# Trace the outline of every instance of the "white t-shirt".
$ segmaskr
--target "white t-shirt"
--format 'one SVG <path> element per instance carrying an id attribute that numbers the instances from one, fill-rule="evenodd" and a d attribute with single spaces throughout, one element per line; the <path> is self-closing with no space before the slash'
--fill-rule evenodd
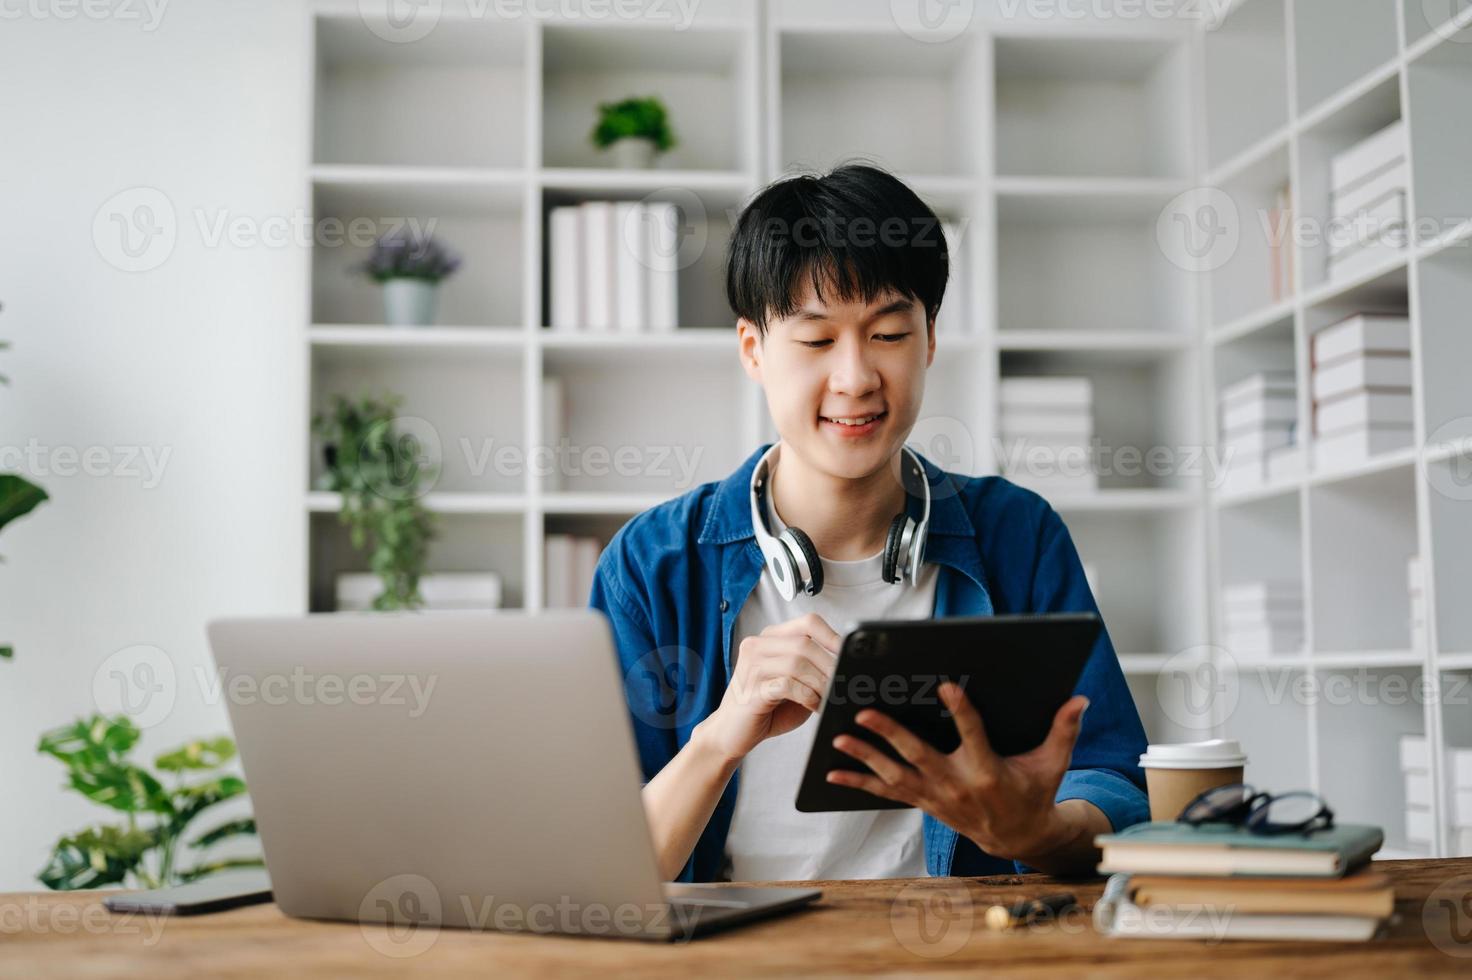
<path id="1" fill-rule="evenodd" d="M 762 742 L 744 759 L 739 771 L 735 809 L 725 848 L 732 881 L 923 877 L 926 873 L 922 834 L 922 812 L 914 809 L 802 814 L 795 807 L 795 799 L 817 727 L 818 714 L 813 714 L 797 729 Z M 825 584 L 817 596 L 798 595 L 791 603 L 782 599 L 767 567 L 737 616 L 733 644 L 768 627 L 815 611 L 842 637 L 864 619 L 926 619 L 933 616 L 938 566 L 923 562 L 916 587 L 882 581 L 882 552 L 857 561 L 822 561 Z M 768 526 L 778 533 L 784 528 L 769 494 L 766 498 Z"/>

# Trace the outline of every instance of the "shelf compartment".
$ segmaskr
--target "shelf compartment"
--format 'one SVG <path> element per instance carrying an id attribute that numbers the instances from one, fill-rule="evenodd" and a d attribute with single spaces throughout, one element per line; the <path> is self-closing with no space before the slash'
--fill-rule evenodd
<path id="1" fill-rule="evenodd" d="M 1435 589 L 1436 636 L 1438 648 L 1443 651 L 1472 651 L 1472 605 L 1467 602 L 1467 583 L 1472 581 L 1472 447 L 1468 447 L 1459 455 L 1425 464 L 1425 476 L 1431 491 L 1428 496 L 1431 543 L 1430 579 Z"/>
<path id="2" fill-rule="evenodd" d="M 329 411 L 334 394 L 352 398 L 393 394 L 402 398 L 399 432 L 421 438 L 427 458 L 439 466 L 439 474 L 426 489 L 430 491 L 508 494 L 525 491 L 524 467 L 497 463 L 496 452 L 505 447 L 523 447 L 522 357 L 499 350 L 476 351 L 400 348 L 364 349 L 337 347 L 316 350 L 312 366 L 312 412 Z M 313 436 L 309 464 L 312 488 L 317 486 L 324 469 L 321 443 Z"/>
<path id="3" fill-rule="evenodd" d="M 1445 43 L 1410 64 L 1408 71 L 1409 112 L 1413 122 L 1410 138 L 1417 214 L 1414 224 L 1417 244 L 1425 244 L 1442 239 L 1472 218 L 1472 188 L 1466 178 L 1465 162 L 1472 158 L 1472 42 L 1472 29 L 1457 43 Z"/>
<path id="4" fill-rule="evenodd" d="M 1411 648 L 1410 603 L 1407 582 L 1407 559 L 1418 551 L 1414 468 L 1410 465 L 1363 475 L 1355 479 L 1311 486 L 1309 503 L 1312 580 L 1311 611 L 1315 648 L 1348 652 Z"/>
<path id="5" fill-rule="evenodd" d="M 1472 388 L 1468 385 L 1467 366 L 1472 363 L 1472 330 L 1468 327 L 1467 312 L 1472 306 L 1472 249 L 1458 247 L 1445 250 L 1419 263 L 1419 293 L 1421 397 L 1425 412 L 1425 439 L 1428 446 L 1437 446 L 1472 437 Z"/>
<path id="6" fill-rule="evenodd" d="M 523 516 L 516 514 L 484 514 L 444 513 L 437 517 L 438 535 L 430 544 L 425 567 L 425 574 L 445 572 L 494 572 L 502 578 L 502 609 L 518 609 L 524 605 L 524 569 Z M 309 608 L 313 613 L 335 610 L 336 577 L 343 573 L 370 571 L 368 556 L 352 546 L 348 530 L 332 513 L 313 513 L 309 519 Z"/>
<path id="7" fill-rule="evenodd" d="M 521 249 L 523 198 L 522 189 L 498 184 L 360 181 L 345 183 L 328 181 L 313 189 L 315 227 L 321 228 L 327 219 L 336 219 L 345 234 L 315 243 L 312 249 L 312 317 L 315 324 L 383 324 L 382 287 L 353 269 L 369 256 L 373 239 L 392 231 L 413 235 L 430 235 L 463 259 L 459 271 L 440 283 L 438 319 L 442 323 L 480 325 L 523 323 Z M 508 250 L 508 241 L 519 246 Z"/>
<path id="8" fill-rule="evenodd" d="M 1008 37 L 995 40 L 996 172 L 1003 175 L 1122 177 L 1185 177 L 1189 172 L 1189 46 L 1169 39 Z"/>
<path id="9" fill-rule="evenodd" d="M 379 36 L 363 18 L 324 15 L 316 20 L 317 63 L 314 161 L 325 164 L 412 165 L 515 168 L 525 166 L 528 33 L 525 24 L 480 19 L 459 21 L 409 43 L 396 43 Z"/>
<path id="10" fill-rule="evenodd" d="M 1222 590 L 1255 582 L 1291 583 L 1301 590 L 1303 579 L 1302 541 L 1299 496 L 1290 493 L 1220 510 L 1218 536 L 1219 574 Z M 1258 657 L 1270 663 L 1282 656 L 1302 655 L 1303 650 L 1275 650 L 1271 653 L 1233 649 L 1226 627 L 1226 612 L 1219 595 L 1215 597 L 1222 646 L 1239 660 L 1246 662 Z M 1300 603 L 1296 610 L 1303 622 L 1307 622 L 1307 610 Z"/>
<path id="11" fill-rule="evenodd" d="M 1308 675 L 1302 668 L 1273 662 L 1260 662 L 1249 666 L 1243 662 L 1236 673 L 1235 704 L 1225 723 L 1225 735 L 1239 739 L 1248 758 L 1245 774 L 1247 782 L 1272 792 L 1283 792 L 1310 788 L 1313 784 L 1307 749 L 1311 733 L 1310 713 L 1304 699 L 1294 696 L 1295 688 L 1302 688 Z M 1329 803 L 1338 813 L 1338 801 Z"/>
<path id="12" fill-rule="evenodd" d="M 1209 129 L 1207 151 L 1209 166 L 1216 167 L 1241 153 L 1288 122 L 1286 18 L 1284 0 L 1256 0 L 1238 6 L 1218 28 L 1204 32 L 1204 47 L 1206 116 L 1212 123 Z"/>
<path id="13" fill-rule="evenodd" d="M 864 157 L 892 171 L 915 176 L 946 176 L 976 172 L 981 168 L 982 115 L 974 111 L 975 100 L 985 91 L 985 48 L 968 35 L 938 44 L 894 33 L 784 30 L 777 35 L 777 69 L 781 119 L 775 163 L 782 170 L 826 169 L 850 157 Z"/>
<path id="14" fill-rule="evenodd" d="M 600 104 L 629 97 L 657 96 L 665 103 L 677 145 L 658 157 L 659 168 L 728 171 L 754 170 L 753 136 L 745 122 L 753 117 L 749 100 L 753 55 L 748 33 L 723 27 L 694 26 L 686 30 L 643 26 L 601 30 L 591 24 L 548 25 L 543 32 L 542 162 L 551 167 L 610 168 L 609 155 L 590 142 Z"/>
<path id="15" fill-rule="evenodd" d="M 1295 0 L 1293 7 L 1293 34 L 1296 44 L 1298 107 L 1300 116 L 1394 58 L 1398 55 L 1398 27 L 1395 23 L 1395 5 L 1384 0 Z"/>
<path id="16" fill-rule="evenodd" d="M 1214 324 L 1224 324 L 1252 315 L 1255 311 L 1276 308 L 1293 297 L 1294 285 L 1287 275 L 1291 270 L 1285 254 L 1295 248 L 1291 216 L 1279 210 L 1280 191 L 1288 184 L 1290 171 L 1288 147 L 1284 145 L 1223 182 L 1220 188 L 1236 209 L 1237 246 L 1228 259 L 1210 271 L 1211 317 Z M 1275 267 L 1278 281 L 1274 292 Z"/>

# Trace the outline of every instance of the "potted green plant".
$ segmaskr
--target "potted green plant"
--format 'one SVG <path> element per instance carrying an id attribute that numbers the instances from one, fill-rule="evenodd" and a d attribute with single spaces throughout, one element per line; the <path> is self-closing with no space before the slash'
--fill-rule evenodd
<path id="1" fill-rule="evenodd" d="M 382 285 L 386 324 L 393 326 L 427 326 L 435 322 L 439 283 L 459 269 L 462 260 L 432 237 L 398 231 L 386 234 L 377 240 L 368 258 L 355 268 Z"/>
<path id="2" fill-rule="evenodd" d="M 37 749 L 65 765 L 69 787 L 96 803 L 126 815 L 126 823 L 93 826 L 60 838 L 38 879 L 50 889 L 69 890 L 114 885 L 155 888 L 188 882 L 228 868 L 264 866 L 260 857 L 210 859 L 209 848 L 228 839 L 255 835 L 255 823 L 251 817 L 231 819 L 185 842 L 196 818 L 215 805 L 246 794 L 246 785 L 240 777 L 221 771 L 235 756 L 234 742 L 226 737 L 194 741 L 154 759 L 156 775 L 128 758 L 140 737 L 139 729 L 125 716 L 95 716 L 43 733 Z M 190 868 L 180 867 L 185 852 L 197 854 Z"/>
<path id="3" fill-rule="evenodd" d="M 0 473 L 0 529 L 28 513 L 45 500 L 49 497 L 43 489 L 19 475 L 11 473 Z M 13 648 L 8 644 L 0 643 L 0 660 L 13 658 Z M 0 341 L 0 351 L 9 348 L 8 342 Z M 8 378 L 0 374 L 0 384 L 8 384 Z"/>
<path id="4" fill-rule="evenodd" d="M 628 169 L 648 169 L 653 165 L 656 154 L 666 152 L 677 144 L 668 119 L 666 108 L 658 97 L 632 97 L 616 102 L 599 104 L 599 119 L 591 134 L 592 142 L 601 150 L 611 149 L 618 167 Z"/>
<path id="5" fill-rule="evenodd" d="M 424 603 L 418 589 L 430 543 L 436 532 L 434 517 L 422 503 L 422 496 L 436 474 L 423 460 L 422 447 L 412 434 L 400 433 L 395 423 L 401 401 L 393 396 L 352 400 L 337 395 L 330 411 L 316 414 L 312 427 L 322 441 L 326 468 L 318 486 L 341 495 L 340 521 L 349 527 L 353 547 L 369 550 L 369 567 L 381 579 L 382 591 L 372 602 L 374 610 L 417 608 Z"/>

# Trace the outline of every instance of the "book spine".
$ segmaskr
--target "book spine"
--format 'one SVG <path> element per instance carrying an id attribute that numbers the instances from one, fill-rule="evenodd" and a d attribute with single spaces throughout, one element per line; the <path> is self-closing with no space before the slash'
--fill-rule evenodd
<path id="1" fill-rule="evenodd" d="M 591 331 L 607 332 L 613 328 L 615 315 L 614 278 L 614 226 L 611 202 L 591 201 L 581 205 L 583 221 L 583 268 L 586 293 L 586 327 Z"/>
<path id="2" fill-rule="evenodd" d="M 648 288 L 647 276 L 649 239 L 644 230 L 644 206 L 637 202 L 618 202 L 614 207 L 615 239 L 615 290 L 617 305 L 616 323 L 618 331 L 625 333 L 636 333 L 645 330 L 647 317 L 646 296 Z"/>
<path id="3" fill-rule="evenodd" d="M 563 206 L 552 209 L 549 224 L 549 252 L 551 265 L 550 290 L 550 321 L 552 328 L 560 330 L 575 330 L 581 326 L 583 315 L 580 302 L 583 276 L 580 267 L 581 249 L 581 227 L 580 208 L 573 206 Z"/>
<path id="4" fill-rule="evenodd" d="M 657 332 L 674 331 L 678 325 L 679 220 L 680 214 L 675 204 L 668 202 L 648 202 L 642 223 L 646 231 L 648 260 L 646 264 L 649 328 Z"/>

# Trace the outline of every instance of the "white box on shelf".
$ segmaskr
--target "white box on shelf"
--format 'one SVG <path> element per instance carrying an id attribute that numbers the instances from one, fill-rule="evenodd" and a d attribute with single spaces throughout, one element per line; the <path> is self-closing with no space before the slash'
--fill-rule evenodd
<path id="1" fill-rule="evenodd" d="M 586 328 L 591 331 L 605 332 L 613 329 L 616 315 L 615 268 L 616 228 L 612 201 L 588 201 L 581 204 L 582 234 L 581 265 L 584 285 L 583 308 Z"/>
<path id="2" fill-rule="evenodd" d="M 1318 330 L 1311 337 L 1312 360 L 1315 366 L 1322 366 L 1347 357 L 1369 353 L 1391 353 L 1408 355 L 1410 350 L 1410 321 L 1404 314 L 1386 314 L 1360 313 Z"/>
<path id="3" fill-rule="evenodd" d="M 1295 479 L 1302 476 L 1304 472 L 1304 457 L 1301 446 L 1295 445 L 1278 448 L 1270 451 L 1267 457 L 1267 478 L 1274 482 Z"/>
<path id="4" fill-rule="evenodd" d="M 1406 225 L 1406 208 L 1404 192 L 1396 192 L 1384 198 L 1372 206 L 1333 221 L 1325 231 L 1332 257 L 1343 255 L 1354 249 L 1378 242 L 1403 245 Z"/>
<path id="5" fill-rule="evenodd" d="M 1333 219 L 1342 219 L 1373 206 L 1392 194 L 1404 194 L 1409 186 L 1409 170 L 1406 160 L 1402 160 L 1346 192 L 1333 193 L 1331 203 L 1331 215 Z"/>
<path id="6" fill-rule="evenodd" d="M 1316 366 L 1312 372 L 1312 392 L 1314 401 L 1319 402 L 1366 389 L 1392 389 L 1403 392 L 1409 389 L 1412 383 L 1411 359 L 1405 354 L 1376 354 L 1353 355 L 1330 365 Z"/>
<path id="7" fill-rule="evenodd" d="M 644 228 L 645 214 L 644 205 L 638 202 L 621 201 L 614 204 L 614 256 L 616 316 L 615 323 L 617 331 L 625 333 L 639 333 L 648 329 L 647 280 L 651 242 Z"/>
<path id="8" fill-rule="evenodd" d="M 1243 401 L 1273 397 L 1285 397 L 1292 399 L 1296 397 L 1296 379 L 1293 371 L 1266 371 L 1257 373 L 1241 381 L 1222 387 L 1218 393 L 1218 404 L 1224 409 L 1228 406 L 1236 405 Z"/>
<path id="9" fill-rule="evenodd" d="M 1432 806 L 1431 778 L 1429 772 L 1413 770 L 1404 773 L 1405 791 L 1405 805 L 1410 806 L 1428 808 Z"/>
<path id="10" fill-rule="evenodd" d="M 1295 423 L 1297 418 L 1297 403 L 1295 395 L 1289 394 L 1250 399 L 1239 399 L 1232 403 L 1222 406 L 1220 413 L 1220 424 L 1223 432 L 1230 432 L 1253 426 L 1288 424 Z"/>
<path id="11" fill-rule="evenodd" d="M 1407 734 L 1400 737 L 1399 744 L 1399 757 L 1402 770 L 1407 771 L 1430 771 L 1430 759 L 1429 748 L 1426 737 L 1419 734 Z"/>
<path id="12" fill-rule="evenodd" d="M 1092 412 L 1093 396 L 1092 380 L 1087 377 L 1005 377 L 1000 379 L 998 393 L 999 404 L 1004 408 L 1078 409 Z"/>
<path id="13" fill-rule="evenodd" d="M 1331 471 L 1356 465 L 1378 455 L 1406 448 L 1413 443 L 1413 430 L 1411 426 L 1356 428 L 1316 437 L 1313 443 L 1314 467 L 1317 472 Z"/>
<path id="14" fill-rule="evenodd" d="M 1331 190 L 1340 193 L 1348 192 L 1377 175 L 1404 163 L 1407 153 L 1406 133 L 1403 119 L 1396 121 L 1333 156 L 1330 161 Z"/>
<path id="15" fill-rule="evenodd" d="M 1406 841 L 1413 843 L 1420 843 L 1431 844 L 1434 835 L 1432 815 L 1429 809 L 1406 806 L 1405 811 L 1405 825 Z"/>
<path id="16" fill-rule="evenodd" d="M 1413 424 L 1413 400 L 1409 391 L 1377 390 L 1363 390 L 1318 402 L 1314 407 L 1315 431 L 1321 434 L 1330 434 L 1344 429 L 1389 426 L 1409 426 Z"/>
<path id="17" fill-rule="evenodd" d="M 583 278 L 581 267 L 581 209 L 576 206 L 561 206 L 552 208 L 549 219 L 549 276 L 551 298 L 550 324 L 555 330 L 574 330 L 583 327 L 585 318 L 581 305 Z"/>

